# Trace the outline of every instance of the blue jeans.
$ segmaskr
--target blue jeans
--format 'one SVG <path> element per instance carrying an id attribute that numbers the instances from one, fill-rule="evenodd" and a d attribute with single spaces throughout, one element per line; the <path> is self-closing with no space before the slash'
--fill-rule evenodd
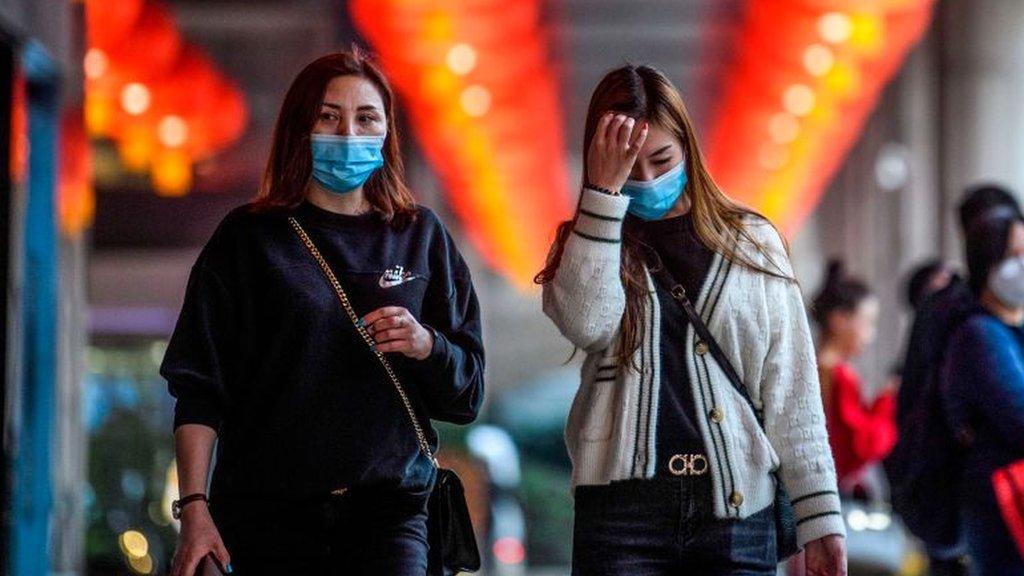
<path id="1" fill-rule="evenodd" d="M 774 576 L 776 572 L 776 539 L 773 507 L 769 506 L 745 519 L 716 519 L 712 514 L 711 478 L 707 475 L 680 479 L 660 478 L 615 482 L 609 485 L 576 487 L 576 502 L 572 570 L 573 576 L 649 576 L 693 574 L 723 576 Z"/>
<path id="2" fill-rule="evenodd" d="M 294 502 L 257 500 L 211 500 L 211 514 L 230 554 L 234 576 L 267 575 L 309 575 L 338 574 L 400 576 L 422 576 L 426 574 L 428 557 L 427 528 L 427 495 L 353 489 L 343 496 L 330 496 L 313 501 Z"/>

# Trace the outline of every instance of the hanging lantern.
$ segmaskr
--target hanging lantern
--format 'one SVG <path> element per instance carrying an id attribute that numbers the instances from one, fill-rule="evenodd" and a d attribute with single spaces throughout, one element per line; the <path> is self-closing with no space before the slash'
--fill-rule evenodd
<path id="1" fill-rule="evenodd" d="M 87 40 L 88 46 L 105 49 L 116 45 L 126 37 L 135 25 L 143 11 L 144 0 L 85 0 L 85 15 Z"/>
<path id="2" fill-rule="evenodd" d="M 67 110 L 62 119 L 60 138 L 60 167 L 58 187 L 58 214 L 60 230 L 67 236 L 75 237 L 92 224 L 95 208 L 95 197 L 92 184 L 92 156 L 88 138 L 85 131 L 83 113 L 81 109 Z"/>
<path id="3" fill-rule="evenodd" d="M 208 56 L 196 48 L 189 46 L 182 50 L 179 57 L 163 77 L 152 83 L 153 107 L 156 115 L 175 114 L 188 116 L 195 112 L 206 111 L 213 104 L 221 79 L 213 63 Z"/>
<path id="4" fill-rule="evenodd" d="M 120 131 L 117 142 L 117 147 L 122 164 L 129 171 L 137 173 L 144 173 L 149 167 L 157 148 L 157 142 L 153 128 L 145 122 L 138 122 L 126 125 Z"/>
<path id="5" fill-rule="evenodd" d="M 140 16 L 128 35 L 115 45 L 104 50 L 109 61 L 109 72 L 119 83 L 148 80 L 158 77 L 170 69 L 177 59 L 182 48 L 182 41 L 172 18 L 165 7 L 158 3 L 150 1 L 146 3 Z"/>
<path id="6" fill-rule="evenodd" d="M 222 81 L 217 90 L 214 103 L 202 117 L 204 121 L 200 123 L 202 132 L 196 135 L 195 143 L 191 148 L 195 157 L 201 157 L 220 150 L 241 137 L 244 132 L 248 119 L 248 109 L 242 92 L 237 86 Z"/>
<path id="7" fill-rule="evenodd" d="M 114 96 L 98 91 L 87 91 L 85 95 L 85 103 L 84 114 L 87 131 L 91 137 L 103 137 L 108 136 L 112 133 L 116 111 L 116 102 Z"/>
<path id="8" fill-rule="evenodd" d="M 112 1 L 86 0 L 88 47 L 83 63 L 85 75 L 85 122 L 89 135 L 114 139 L 123 167 L 132 172 L 141 173 L 159 166 L 160 174 L 153 174 L 154 183 L 159 182 L 164 193 L 185 193 L 191 185 L 191 165 L 195 158 L 204 158 L 227 146 L 241 135 L 248 119 L 248 110 L 242 93 L 223 79 L 212 62 L 202 51 L 183 42 L 171 15 L 163 3 L 153 0 L 120 0 Z"/>
<path id="9" fill-rule="evenodd" d="M 926 30 L 934 0 L 752 0 L 748 5 L 735 64 L 726 73 L 726 89 L 720 99 L 706 148 L 713 173 L 726 191 L 774 219 L 785 233 L 792 233 L 817 204 L 824 189 L 854 143 L 886 83 L 899 68 L 908 51 Z"/>
<path id="10" fill-rule="evenodd" d="M 29 150 L 30 144 L 28 132 L 28 105 L 27 84 L 23 71 L 19 68 L 15 72 L 12 84 L 11 123 L 10 145 L 11 149 L 10 160 L 11 182 L 18 184 L 24 183 L 28 174 Z"/>
<path id="11" fill-rule="evenodd" d="M 541 1 L 451 0 L 440 3 L 411 3 L 400 0 L 359 0 L 349 3 L 352 18 L 360 32 L 371 42 L 394 87 L 408 104 L 406 110 L 426 156 L 444 185 L 446 196 L 474 248 L 488 264 L 521 288 L 532 286 L 532 278 L 543 265 L 556 225 L 571 215 L 571 199 L 560 120 L 559 85 L 548 60 L 549 47 L 539 19 Z M 525 77 L 531 81 L 529 90 L 522 89 Z"/>
<path id="12" fill-rule="evenodd" d="M 179 149 L 161 149 L 157 153 L 153 161 L 151 176 L 152 183 L 158 195 L 170 197 L 184 196 L 192 186 L 193 175 L 191 159 L 186 151 Z"/>

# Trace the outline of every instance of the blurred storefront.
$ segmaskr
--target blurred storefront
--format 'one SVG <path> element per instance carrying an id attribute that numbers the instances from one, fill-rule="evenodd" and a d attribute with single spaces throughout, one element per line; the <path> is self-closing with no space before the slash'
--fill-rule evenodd
<path id="1" fill-rule="evenodd" d="M 83 559 L 85 444 L 81 431 L 82 361 L 86 338 L 85 323 L 84 267 L 88 241 L 79 223 L 87 220 L 91 196 L 87 177 L 78 190 L 65 189 L 61 161 L 66 146 L 62 118 L 82 102 L 80 56 L 75 17 L 80 8 L 63 1 L 13 1 L 0 5 L 0 99 L 3 103 L 0 136 L 0 183 L 3 187 L 2 215 L 5 306 L 0 313 L 4 328 L 0 350 L 4 368 L 2 395 L 3 480 L 0 495 L 2 522 L 0 526 L 0 551 L 4 573 L 31 575 L 80 571 Z"/>

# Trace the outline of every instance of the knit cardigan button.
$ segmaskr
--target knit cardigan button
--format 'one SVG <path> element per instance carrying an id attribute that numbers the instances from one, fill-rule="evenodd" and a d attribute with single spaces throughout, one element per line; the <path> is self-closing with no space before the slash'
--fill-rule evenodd
<path id="1" fill-rule="evenodd" d="M 731 505 L 738 508 L 743 504 L 744 498 L 742 494 L 738 491 L 734 491 L 731 495 L 729 500 Z"/>
<path id="2" fill-rule="evenodd" d="M 721 409 L 716 407 L 709 412 L 709 416 L 712 421 L 716 423 L 721 423 L 724 419 L 724 413 Z"/>
<path id="3" fill-rule="evenodd" d="M 697 354 L 703 356 L 708 352 L 708 345 L 704 342 L 698 342 L 696 346 L 696 350 Z"/>

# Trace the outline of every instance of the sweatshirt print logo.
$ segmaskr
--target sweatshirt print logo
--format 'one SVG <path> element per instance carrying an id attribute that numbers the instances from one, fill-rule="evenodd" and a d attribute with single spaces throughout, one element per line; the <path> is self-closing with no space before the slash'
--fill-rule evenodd
<path id="1" fill-rule="evenodd" d="M 386 270 L 379 280 L 379 286 L 386 289 L 399 285 L 417 278 L 417 276 L 405 270 L 403 266 L 397 265 Z"/>

